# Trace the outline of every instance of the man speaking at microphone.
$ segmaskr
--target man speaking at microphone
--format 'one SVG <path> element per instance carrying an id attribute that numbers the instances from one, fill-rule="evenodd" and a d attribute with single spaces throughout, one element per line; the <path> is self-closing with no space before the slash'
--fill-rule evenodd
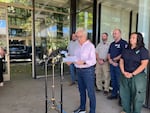
<path id="1" fill-rule="evenodd" d="M 87 35 L 87 31 L 83 28 L 78 28 L 76 32 L 76 35 L 78 39 L 78 44 L 75 51 L 75 57 L 78 59 L 76 60 L 78 61 L 74 62 L 76 69 L 76 73 L 78 77 L 78 85 L 80 96 L 80 105 L 78 109 L 74 110 L 74 113 L 86 113 L 86 90 L 89 98 L 90 109 L 89 107 L 89 113 L 95 113 L 96 105 L 95 88 L 94 80 L 95 72 L 95 68 L 94 66 L 96 63 L 95 48 L 93 44 L 88 40 Z"/>

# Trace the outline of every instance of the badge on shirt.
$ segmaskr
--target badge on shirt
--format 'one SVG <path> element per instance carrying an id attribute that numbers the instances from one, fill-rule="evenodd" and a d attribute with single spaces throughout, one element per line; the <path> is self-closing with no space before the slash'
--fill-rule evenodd
<path id="1" fill-rule="evenodd" d="M 139 50 L 135 51 L 136 53 L 137 54 L 141 51 Z"/>
<path id="2" fill-rule="evenodd" d="M 120 44 L 115 44 L 116 48 L 120 48 Z"/>
<path id="3" fill-rule="evenodd" d="M 129 45 L 125 44 L 125 48 L 129 47 L 127 46 Z"/>

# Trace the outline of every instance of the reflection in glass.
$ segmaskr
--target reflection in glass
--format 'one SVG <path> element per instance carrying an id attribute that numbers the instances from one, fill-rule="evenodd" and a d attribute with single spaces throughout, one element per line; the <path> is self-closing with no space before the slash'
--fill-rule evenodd
<path id="1" fill-rule="evenodd" d="M 35 14 L 35 40 L 36 38 L 35 43 L 36 47 L 38 47 L 40 51 L 36 58 L 36 64 L 37 75 L 43 75 L 44 73 L 43 66 L 41 63 L 44 58 L 45 55 L 49 56 L 52 52 L 56 50 L 61 48 L 66 49 L 68 42 L 70 38 L 68 37 L 70 36 L 69 33 L 70 33 L 69 29 L 70 23 L 68 19 L 67 20 L 69 13 L 67 8 L 60 8 L 49 6 L 41 6 L 35 5 L 42 8 L 42 10 L 39 10 L 37 7 Z M 49 9 L 55 11 L 55 12 L 48 11 L 47 9 Z"/>
<path id="2" fill-rule="evenodd" d="M 88 35 L 90 40 L 91 38 L 92 40 L 92 28 L 93 18 L 92 20 L 93 16 L 91 12 L 80 12 L 78 15 L 77 23 L 78 21 L 77 27 L 83 27 L 87 29 L 89 35 Z"/>

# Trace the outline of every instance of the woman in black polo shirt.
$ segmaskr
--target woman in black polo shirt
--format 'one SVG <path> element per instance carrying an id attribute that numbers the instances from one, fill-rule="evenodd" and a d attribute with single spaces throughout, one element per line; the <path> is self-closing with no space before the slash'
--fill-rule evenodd
<path id="1" fill-rule="evenodd" d="M 149 59 L 149 55 L 148 51 L 144 46 L 143 37 L 141 33 L 135 32 L 133 33 L 131 33 L 129 40 L 129 45 L 127 49 L 126 49 L 122 52 L 122 56 L 120 60 L 120 68 L 122 73 L 120 83 L 120 93 L 123 110 L 124 111 L 120 113 L 141 113 L 141 109 L 145 98 L 146 92 L 146 82 L 147 82 L 146 78 L 146 74 L 144 71 L 147 66 Z"/>

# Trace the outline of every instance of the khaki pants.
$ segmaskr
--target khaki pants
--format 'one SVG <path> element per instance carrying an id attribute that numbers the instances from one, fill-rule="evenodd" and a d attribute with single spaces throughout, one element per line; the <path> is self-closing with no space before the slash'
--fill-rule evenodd
<path id="1" fill-rule="evenodd" d="M 108 62 L 104 62 L 103 66 L 102 64 L 101 66 L 98 62 L 96 65 L 96 84 L 98 89 L 103 90 L 103 86 L 104 87 L 104 91 L 109 91 L 110 79 L 110 72 L 109 63 Z M 103 83 L 104 80 L 104 85 Z"/>

